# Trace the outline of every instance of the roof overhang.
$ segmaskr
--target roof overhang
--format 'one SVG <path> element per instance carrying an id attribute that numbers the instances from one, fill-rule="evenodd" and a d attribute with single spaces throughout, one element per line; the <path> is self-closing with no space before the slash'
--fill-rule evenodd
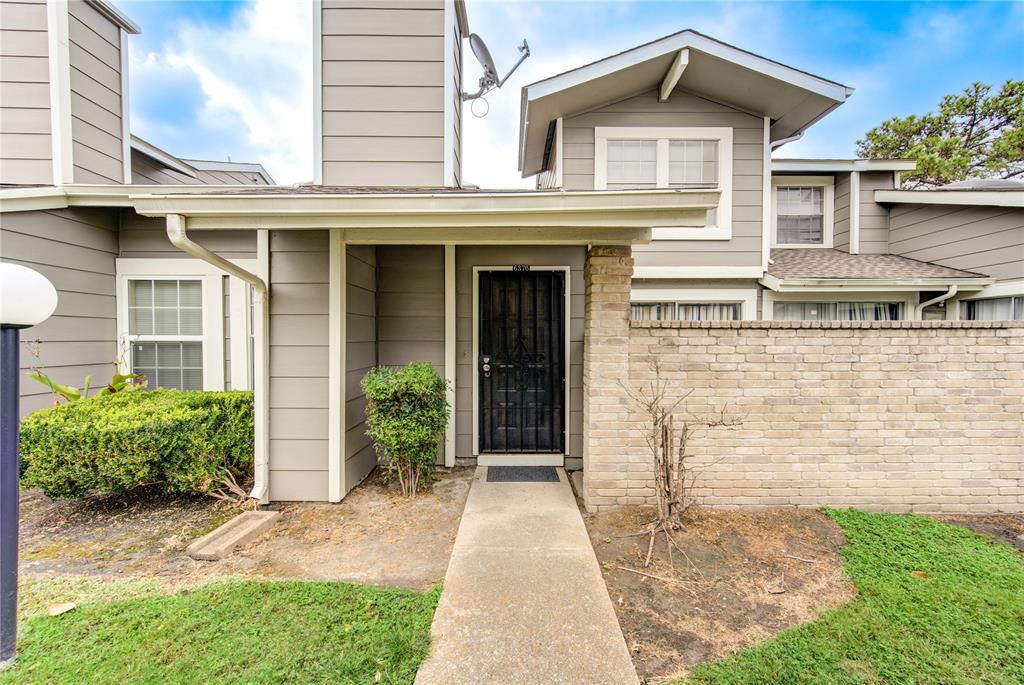
<path id="1" fill-rule="evenodd" d="M 895 204 L 899 203 L 974 206 L 1017 207 L 1024 207 L 1024 191 L 990 190 L 937 190 L 875 190 L 874 195 L 875 202 L 883 204 Z"/>
<path id="2" fill-rule="evenodd" d="M 826 173 L 864 171 L 913 171 L 918 163 L 914 160 L 880 159 L 791 159 L 781 158 L 772 160 L 772 172 L 791 172 L 798 173 L 815 172 Z"/>
<path id="3" fill-rule="evenodd" d="M 5 212 L 60 208 L 74 206 L 131 208 L 143 216 L 183 215 L 190 229 L 344 229 L 346 241 L 372 243 L 431 243 L 500 244 L 512 242 L 539 244 L 622 244 L 650 242 L 652 227 L 705 226 L 707 210 L 718 206 L 720 191 L 671 189 L 618 191 L 438 192 L 340 193 L 306 192 L 259 192 L 252 186 L 233 187 L 128 185 L 71 185 L 56 187 L 19 188 L 0 191 L 0 209 Z"/>
<path id="4" fill-rule="evenodd" d="M 521 97 L 519 168 L 525 177 L 542 171 L 544 149 L 549 124 L 556 119 L 588 111 L 605 104 L 660 88 L 667 78 L 675 81 L 675 87 L 772 120 L 771 141 L 792 137 L 844 102 L 852 92 L 852 88 L 787 66 L 716 40 L 689 29 L 523 87 Z"/>
<path id="5" fill-rule="evenodd" d="M 777 292 L 902 292 L 942 290 L 956 284 L 960 290 L 979 290 L 995 282 L 992 278 L 983 277 L 967 278 L 927 278 L 905 279 L 797 279 L 791 278 L 783 279 L 767 274 L 758 281 L 768 289 Z"/>
<path id="6" fill-rule="evenodd" d="M 249 163 L 222 161 L 182 159 L 182 161 L 201 171 L 217 171 L 243 173 L 252 173 L 260 175 L 267 185 L 276 185 L 272 178 L 263 166 L 259 163 Z"/>
<path id="7" fill-rule="evenodd" d="M 131 148 L 136 151 L 147 156 L 168 168 L 193 178 L 197 177 L 197 168 L 157 147 L 133 134 L 131 136 Z"/>
<path id="8" fill-rule="evenodd" d="M 130 34 L 137 35 L 142 33 L 141 28 L 129 18 L 111 2 L 107 0 L 87 0 L 87 2 L 108 19 Z"/>

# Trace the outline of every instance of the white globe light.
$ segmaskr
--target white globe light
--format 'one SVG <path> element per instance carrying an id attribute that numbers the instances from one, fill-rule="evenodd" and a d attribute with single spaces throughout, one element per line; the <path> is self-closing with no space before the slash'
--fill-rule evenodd
<path id="1" fill-rule="evenodd" d="M 58 302 L 57 291 L 50 281 L 41 274 L 29 268 L 20 265 L 8 263 L 0 263 L 0 325 L 11 327 L 22 328 L 38 325 L 51 316 L 55 310 Z"/>

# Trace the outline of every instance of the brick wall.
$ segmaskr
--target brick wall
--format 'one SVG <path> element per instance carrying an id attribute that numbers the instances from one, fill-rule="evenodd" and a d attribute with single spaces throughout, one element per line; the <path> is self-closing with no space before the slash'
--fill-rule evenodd
<path id="1" fill-rule="evenodd" d="M 714 506 L 836 505 L 895 511 L 948 512 L 1024 512 L 1024 322 L 745 322 L 715 324 L 682 322 L 633 322 L 628 325 L 628 360 L 624 371 L 617 357 L 605 370 L 628 377 L 634 387 L 653 376 L 649 360 L 659 358 L 674 397 L 693 388 L 683 407 L 694 415 L 728 410 L 745 417 L 742 427 L 705 430 L 690 442 L 696 465 L 707 466 L 698 493 L 704 504 Z M 589 423 L 593 474 L 585 474 L 586 503 L 591 510 L 652 501 L 651 457 L 642 437 L 643 416 L 632 407 L 617 383 L 602 379 L 600 405 L 590 410 L 598 423 Z"/>

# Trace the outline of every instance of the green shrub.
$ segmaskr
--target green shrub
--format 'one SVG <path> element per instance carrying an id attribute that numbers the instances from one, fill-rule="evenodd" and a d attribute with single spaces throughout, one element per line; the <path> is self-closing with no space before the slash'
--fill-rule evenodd
<path id="1" fill-rule="evenodd" d="M 75 498 L 91 493 L 118 494 L 143 486 L 156 486 L 169 493 L 213 493 L 229 474 L 233 476 L 251 471 L 254 446 L 254 416 L 252 392 L 187 392 L 172 390 L 157 390 L 142 392 L 117 393 L 41 410 L 23 419 L 21 427 L 21 475 L 23 486 L 40 488 L 49 497 Z"/>
<path id="2" fill-rule="evenodd" d="M 446 396 L 447 383 L 427 362 L 413 362 L 401 368 L 379 367 L 372 369 L 362 380 L 362 387 L 368 401 L 366 412 L 369 426 L 367 433 L 373 440 L 377 453 L 386 463 L 389 473 L 398 478 L 404 495 L 411 496 L 433 479 L 435 458 L 448 421 L 450 409 Z"/>

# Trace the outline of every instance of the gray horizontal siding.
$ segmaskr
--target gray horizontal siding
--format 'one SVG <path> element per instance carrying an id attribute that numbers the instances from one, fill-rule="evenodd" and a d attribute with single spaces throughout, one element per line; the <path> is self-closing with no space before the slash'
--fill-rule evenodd
<path id="1" fill-rule="evenodd" d="M 328 341 L 327 337 L 329 264 L 328 231 L 271 231 L 270 239 L 270 497 L 275 500 L 328 500 L 328 435 Z"/>
<path id="2" fill-rule="evenodd" d="M 115 260 L 118 248 L 117 222 L 115 210 L 71 208 L 60 210 L 2 213 L 0 219 L 0 260 L 25 265 L 40 272 L 52 282 L 58 291 L 58 306 L 54 315 L 42 324 L 24 331 L 20 379 L 21 413 L 25 414 L 53 404 L 53 396 L 48 389 L 23 375 L 32 367 L 39 367 L 58 382 L 81 387 L 86 375 L 93 374 L 94 384 L 98 387 L 112 375 L 118 353 L 116 339 Z"/>
<path id="3" fill-rule="evenodd" d="M 377 278 L 377 256 L 375 246 L 352 246 L 347 248 L 346 275 L 346 400 L 344 421 L 346 485 L 349 490 L 364 479 L 377 464 L 376 453 L 366 432 L 366 399 L 361 387 L 361 379 L 377 362 L 377 331 L 376 320 Z"/>
<path id="4" fill-rule="evenodd" d="M 444 2 L 436 0 L 429 2 L 379 4 L 367 3 L 324 3 L 322 10 L 322 144 L 323 182 L 328 185 L 376 185 L 391 186 L 442 185 L 444 164 Z"/>
<path id="5" fill-rule="evenodd" d="M 563 120 L 563 187 L 572 190 L 594 189 L 594 128 L 608 126 L 637 127 L 644 126 L 733 127 L 732 241 L 656 241 L 648 245 L 634 247 L 636 266 L 760 266 L 762 258 L 761 238 L 763 163 L 763 121 L 759 118 L 684 92 L 675 92 L 667 103 L 660 103 L 656 92 L 652 91 Z"/>
<path id="6" fill-rule="evenodd" d="M 52 145 L 50 133 L 50 105 L 48 63 L 47 11 L 45 2 L 16 2 L 9 0 L 0 0 L 0 140 L 0 185 L 15 184 L 48 184 L 52 182 Z"/>
<path id="7" fill-rule="evenodd" d="M 123 210 L 120 222 L 120 257 L 129 258 L 192 258 L 173 246 L 167 237 L 165 220 L 161 218 L 140 216 L 131 210 Z M 224 257 L 231 259 L 256 259 L 256 230 L 199 230 L 189 232 L 190 237 L 198 243 Z"/>
<path id="8" fill-rule="evenodd" d="M 979 272 L 1000 280 L 1024 279 L 1024 209 L 992 207 L 906 204 L 898 204 L 891 207 L 889 245 L 892 253 L 924 261 L 932 262 L 955 268 Z"/>
<path id="9" fill-rule="evenodd" d="M 833 244 L 834 248 L 849 252 L 850 238 L 850 221 L 851 217 L 850 206 L 850 193 L 851 185 L 849 173 L 836 174 L 834 190 L 834 235 Z"/>
<path id="10" fill-rule="evenodd" d="M 865 254 L 884 254 L 889 253 L 889 213 L 888 209 L 874 201 L 874 191 L 893 189 L 893 172 L 860 172 L 860 191 L 859 195 L 860 207 L 860 253 Z"/>
<path id="11" fill-rule="evenodd" d="M 120 28 L 86 2 L 72 2 L 68 4 L 71 72 L 72 157 L 74 162 L 74 181 L 80 183 L 124 183 L 120 35 Z"/>

